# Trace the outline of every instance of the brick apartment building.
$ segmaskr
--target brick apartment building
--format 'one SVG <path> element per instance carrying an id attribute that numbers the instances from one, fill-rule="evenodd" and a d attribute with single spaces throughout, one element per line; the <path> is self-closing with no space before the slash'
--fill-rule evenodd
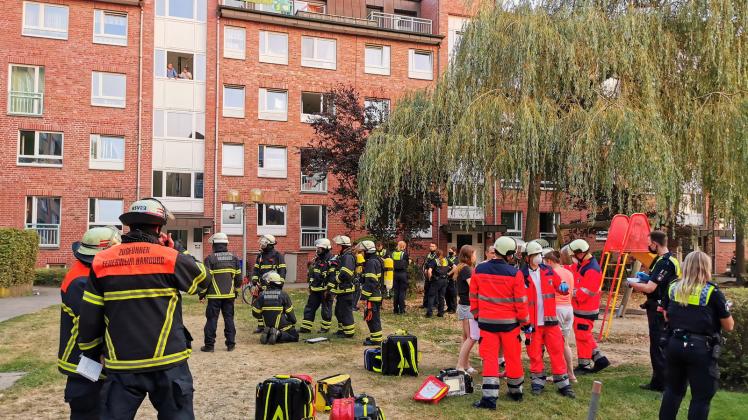
<path id="1" fill-rule="evenodd" d="M 470 16 L 461 0 L 358 0 L 354 1 L 230 0 L 41 0 L 5 2 L 5 13 L 0 22 L 0 63 L 9 70 L 0 74 L 0 84 L 8 93 L 0 96 L 0 135 L 8 153 L 2 157 L 0 225 L 37 229 L 41 238 L 40 266 L 65 265 L 71 261 L 70 245 L 90 226 L 119 224 L 117 217 L 135 197 L 156 196 L 177 216 L 167 229 L 198 257 L 208 252 L 207 238 L 217 230 L 232 234 L 232 250 L 241 253 L 242 209 L 229 195 L 235 191 L 246 204 L 248 248 L 253 253 L 259 234 L 275 234 L 293 272 L 302 272 L 315 239 L 346 233 L 337 218 L 327 213 L 328 189 L 335 182 L 301 174 L 301 160 L 313 134 L 309 123 L 323 107 L 322 94 L 339 83 L 355 86 L 366 103 L 389 113 L 404 92 L 430 86 L 448 66 L 450 54 Z M 494 200 L 490 203 L 451 203 L 432 214 L 433 228 L 420 234 L 424 241 L 436 241 L 443 248 L 470 243 L 481 251 L 503 230 L 520 237 L 525 223 L 526 202 Z M 581 213 L 557 208 L 546 191 L 542 194 L 541 236 L 554 237 L 556 223 L 580 219 Z M 464 219 L 473 219 L 479 226 L 469 231 L 459 227 Z M 260 202 L 250 202 L 250 190 L 262 190 Z M 720 272 L 727 262 L 723 257 L 716 262 Z M 730 243 L 721 253 L 731 255 Z"/>

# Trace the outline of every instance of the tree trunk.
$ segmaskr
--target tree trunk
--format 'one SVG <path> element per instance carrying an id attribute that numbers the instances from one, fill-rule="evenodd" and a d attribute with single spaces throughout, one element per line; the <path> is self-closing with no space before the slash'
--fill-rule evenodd
<path id="1" fill-rule="evenodd" d="M 525 233 L 524 237 L 525 241 L 531 241 L 540 237 L 539 217 L 539 213 L 541 189 L 541 177 L 538 175 L 531 174 L 529 179 L 528 190 L 528 201 Z"/>
<path id="2" fill-rule="evenodd" d="M 745 257 L 745 222 L 736 220 L 735 226 L 736 234 L 735 250 L 736 252 L 736 264 L 735 269 L 736 281 L 738 285 L 744 285 L 746 284 L 744 276 L 745 274 L 745 266 L 746 262 Z"/>

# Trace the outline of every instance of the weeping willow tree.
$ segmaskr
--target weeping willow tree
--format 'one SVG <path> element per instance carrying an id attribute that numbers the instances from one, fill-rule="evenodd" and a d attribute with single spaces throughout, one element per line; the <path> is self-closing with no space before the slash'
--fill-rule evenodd
<path id="1" fill-rule="evenodd" d="M 518 185 L 529 203 L 527 237 L 537 237 L 537 206 L 541 180 L 552 182 L 564 194 L 593 204 L 601 192 L 625 209 L 631 210 L 631 197 L 656 197 L 652 205 L 663 214 L 675 214 L 686 182 L 696 182 L 716 206 L 732 216 L 748 205 L 746 114 L 746 27 L 746 2 L 734 0 L 658 2 L 643 8 L 641 2 L 607 1 L 562 1 L 543 2 L 518 0 L 505 7 L 485 6 L 468 26 L 450 66 L 432 90 L 414 92 L 399 103 L 387 124 L 372 134 L 361 162 L 359 189 L 367 218 L 376 216 L 383 203 L 393 207 L 401 197 L 389 192 L 403 188 L 415 191 L 445 190 L 448 183 L 454 200 L 465 201 L 477 195 L 492 197 L 494 182 L 508 181 Z"/>

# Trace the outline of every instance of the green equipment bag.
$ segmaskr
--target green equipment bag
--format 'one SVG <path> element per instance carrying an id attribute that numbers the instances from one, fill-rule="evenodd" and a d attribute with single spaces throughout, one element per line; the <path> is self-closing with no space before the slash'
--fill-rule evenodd
<path id="1" fill-rule="evenodd" d="M 316 395 L 315 406 L 316 410 L 320 412 L 326 412 L 330 411 L 334 400 L 344 398 L 348 398 L 354 395 L 352 388 L 350 375 L 344 374 L 338 374 L 318 380 L 316 387 L 317 391 Z"/>
<path id="2" fill-rule="evenodd" d="M 381 346 L 382 368 L 383 375 L 391 375 L 400 376 L 405 375 L 418 376 L 418 362 L 419 357 L 417 345 L 417 338 L 403 330 L 399 330 L 394 334 L 390 335 L 383 341 Z"/>
<path id="3" fill-rule="evenodd" d="M 304 375 L 277 375 L 257 385 L 256 392 L 256 401 L 255 420 L 271 420 L 275 419 L 292 420 L 316 420 L 314 402 L 314 390 L 311 377 Z"/>

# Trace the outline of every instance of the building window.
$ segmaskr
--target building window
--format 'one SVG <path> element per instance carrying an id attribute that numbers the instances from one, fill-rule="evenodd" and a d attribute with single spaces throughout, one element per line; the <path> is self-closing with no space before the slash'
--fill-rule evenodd
<path id="1" fill-rule="evenodd" d="M 224 29 L 224 57 L 245 60 L 245 51 L 246 33 L 244 28 L 226 26 Z"/>
<path id="2" fill-rule="evenodd" d="M 719 242 L 736 242 L 736 236 L 734 224 L 734 221 L 727 222 L 723 219 L 718 219 L 715 227 L 718 231 Z"/>
<path id="3" fill-rule="evenodd" d="M 115 12 L 100 10 L 94 10 L 94 26 L 93 43 L 127 46 L 128 24 L 128 17 L 126 13 Z"/>
<path id="4" fill-rule="evenodd" d="M 556 226 L 560 224 L 560 213 L 547 213 L 541 212 L 539 215 L 540 238 L 555 238 L 557 234 Z"/>
<path id="5" fill-rule="evenodd" d="M 44 67 L 34 66 L 14 65 L 10 64 L 9 100 L 8 111 L 11 114 L 41 116 L 43 112 L 43 101 L 45 82 L 45 72 Z"/>
<path id="6" fill-rule="evenodd" d="M 163 17 L 167 17 L 196 20 L 200 22 L 206 22 L 207 8 L 206 0 L 156 0 L 156 16 Z"/>
<path id="7" fill-rule="evenodd" d="M 91 105 L 97 106 L 125 108 L 126 83 L 126 76 L 123 74 L 96 72 L 92 72 L 92 84 Z"/>
<path id="8" fill-rule="evenodd" d="M 432 53 L 429 51 L 413 50 L 412 48 L 409 52 L 409 77 L 414 79 L 433 80 L 433 66 Z"/>
<path id="9" fill-rule="evenodd" d="M 227 176 L 244 176 L 244 144 L 230 144 L 224 143 L 222 151 L 222 175 Z"/>
<path id="10" fill-rule="evenodd" d="M 432 238 L 433 236 L 433 214 L 434 213 L 430 212 L 428 214 L 428 218 L 430 225 L 427 229 L 415 232 L 413 236 L 417 238 Z M 394 229 L 394 222 L 392 228 Z"/>
<path id="11" fill-rule="evenodd" d="M 302 56 L 301 65 L 307 67 L 311 67 L 336 70 L 336 40 L 302 36 Z"/>
<path id="12" fill-rule="evenodd" d="M 390 46 L 369 45 L 365 45 L 365 73 L 383 75 L 390 75 Z"/>
<path id="13" fill-rule="evenodd" d="M 203 140 L 205 129 L 205 113 L 177 111 L 154 110 L 153 136 L 159 138 L 184 139 L 190 139 Z"/>
<path id="14" fill-rule="evenodd" d="M 123 200 L 105 199 L 89 198 L 89 219 L 88 228 L 112 226 L 118 227 L 116 228 L 122 231 L 122 225 L 119 217 L 123 212 Z"/>
<path id="15" fill-rule="evenodd" d="M 59 197 L 39 197 L 31 196 L 26 198 L 26 229 L 32 229 L 37 231 L 40 241 L 40 247 L 59 247 L 60 241 L 61 200 Z"/>
<path id="16" fill-rule="evenodd" d="M 302 12 L 322 14 L 326 14 L 326 7 L 325 3 L 306 1 L 293 1 L 294 8 L 294 12 Z"/>
<path id="17" fill-rule="evenodd" d="M 326 100 L 325 94 L 320 93 L 302 92 L 301 99 L 301 122 L 311 123 L 317 120 L 327 110 L 327 106 L 331 106 L 330 101 Z"/>
<path id="18" fill-rule="evenodd" d="M 58 133 L 20 130 L 19 133 L 19 145 L 17 163 L 20 165 L 50 166 L 61 167 L 63 162 L 63 133 Z"/>
<path id="19" fill-rule="evenodd" d="M 115 170 L 124 170 L 124 156 L 125 144 L 124 137 L 118 136 L 112 136 L 93 134 L 90 137 L 91 144 L 90 149 L 90 154 L 89 169 Z"/>
<path id="20" fill-rule="evenodd" d="M 287 65 L 288 63 L 288 34 L 264 31 L 259 31 L 259 62 Z"/>
<path id="21" fill-rule="evenodd" d="M 501 223 L 505 226 L 507 230 L 505 234 L 507 236 L 522 238 L 522 212 L 517 211 L 513 211 L 505 212 L 501 211 Z"/>
<path id="22" fill-rule="evenodd" d="M 259 88 L 259 94 L 258 119 L 278 121 L 287 121 L 287 91 L 283 90 L 278 90 Z"/>
<path id="23" fill-rule="evenodd" d="M 309 173 L 305 174 L 303 168 L 306 168 L 309 162 L 310 157 L 308 148 L 302 148 L 300 152 L 301 158 L 301 192 L 312 193 L 327 193 L 327 174 L 323 171 Z"/>
<path id="24" fill-rule="evenodd" d="M 238 86 L 224 85 L 223 92 L 223 117 L 244 118 L 244 109 L 245 101 L 244 86 Z"/>
<path id="25" fill-rule="evenodd" d="M 61 39 L 68 39 L 68 16 L 69 10 L 67 6 L 30 2 L 24 2 L 22 35 L 28 36 Z"/>
<path id="26" fill-rule="evenodd" d="M 162 49 L 155 49 L 154 56 L 154 75 L 159 78 L 165 78 L 177 80 L 186 80 L 205 81 L 205 73 L 206 63 L 204 54 L 195 54 L 182 52 L 170 51 Z"/>
<path id="27" fill-rule="evenodd" d="M 269 234 L 273 235 L 286 236 L 286 215 L 287 209 L 286 205 L 268 204 L 257 204 L 257 235 Z"/>
<path id="28" fill-rule="evenodd" d="M 233 203 L 222 203 L 221 232 L 225 233 L 228 235 L 242 235 L 242 228 L 243 212 L 241 206 Z"/>
<path id="29" fill-rule="evenodd" d="M 287 149 L 284 147 L 277 147 L 264 145 L 260 145 L 258 153 L 258 177 L 279 178 L 287 178 Z"/>
<path id="30" fill-rule="evenodd" d="M 203 172 L 168 172 L 155 170 L 153 173 L 153 193 L 154 197 L 186 198 L 203 199 Z"/>
<path id="31" fill-rule="evenodd" d="M 314 248 L 315 240 L 327 237 L 327 208 L 323 205 L 300 205 L 300 212 L 301 247 L 302 248 L 310 249 Z"/>
<path id="32" fill-rule="evenodd" d="M 365 98 L 365 122 L 372 122 L 378 125 L 386 121 L 389 115 L 390 105 L 390 101 L 386 99 Z"/>
<path id="33" fill-rule="evenodd" d="M 448 19 L 448 60 L 451 62 L 457 51 L 465 29 L 471 20 L 463 17 L 449 16 Z"/>

